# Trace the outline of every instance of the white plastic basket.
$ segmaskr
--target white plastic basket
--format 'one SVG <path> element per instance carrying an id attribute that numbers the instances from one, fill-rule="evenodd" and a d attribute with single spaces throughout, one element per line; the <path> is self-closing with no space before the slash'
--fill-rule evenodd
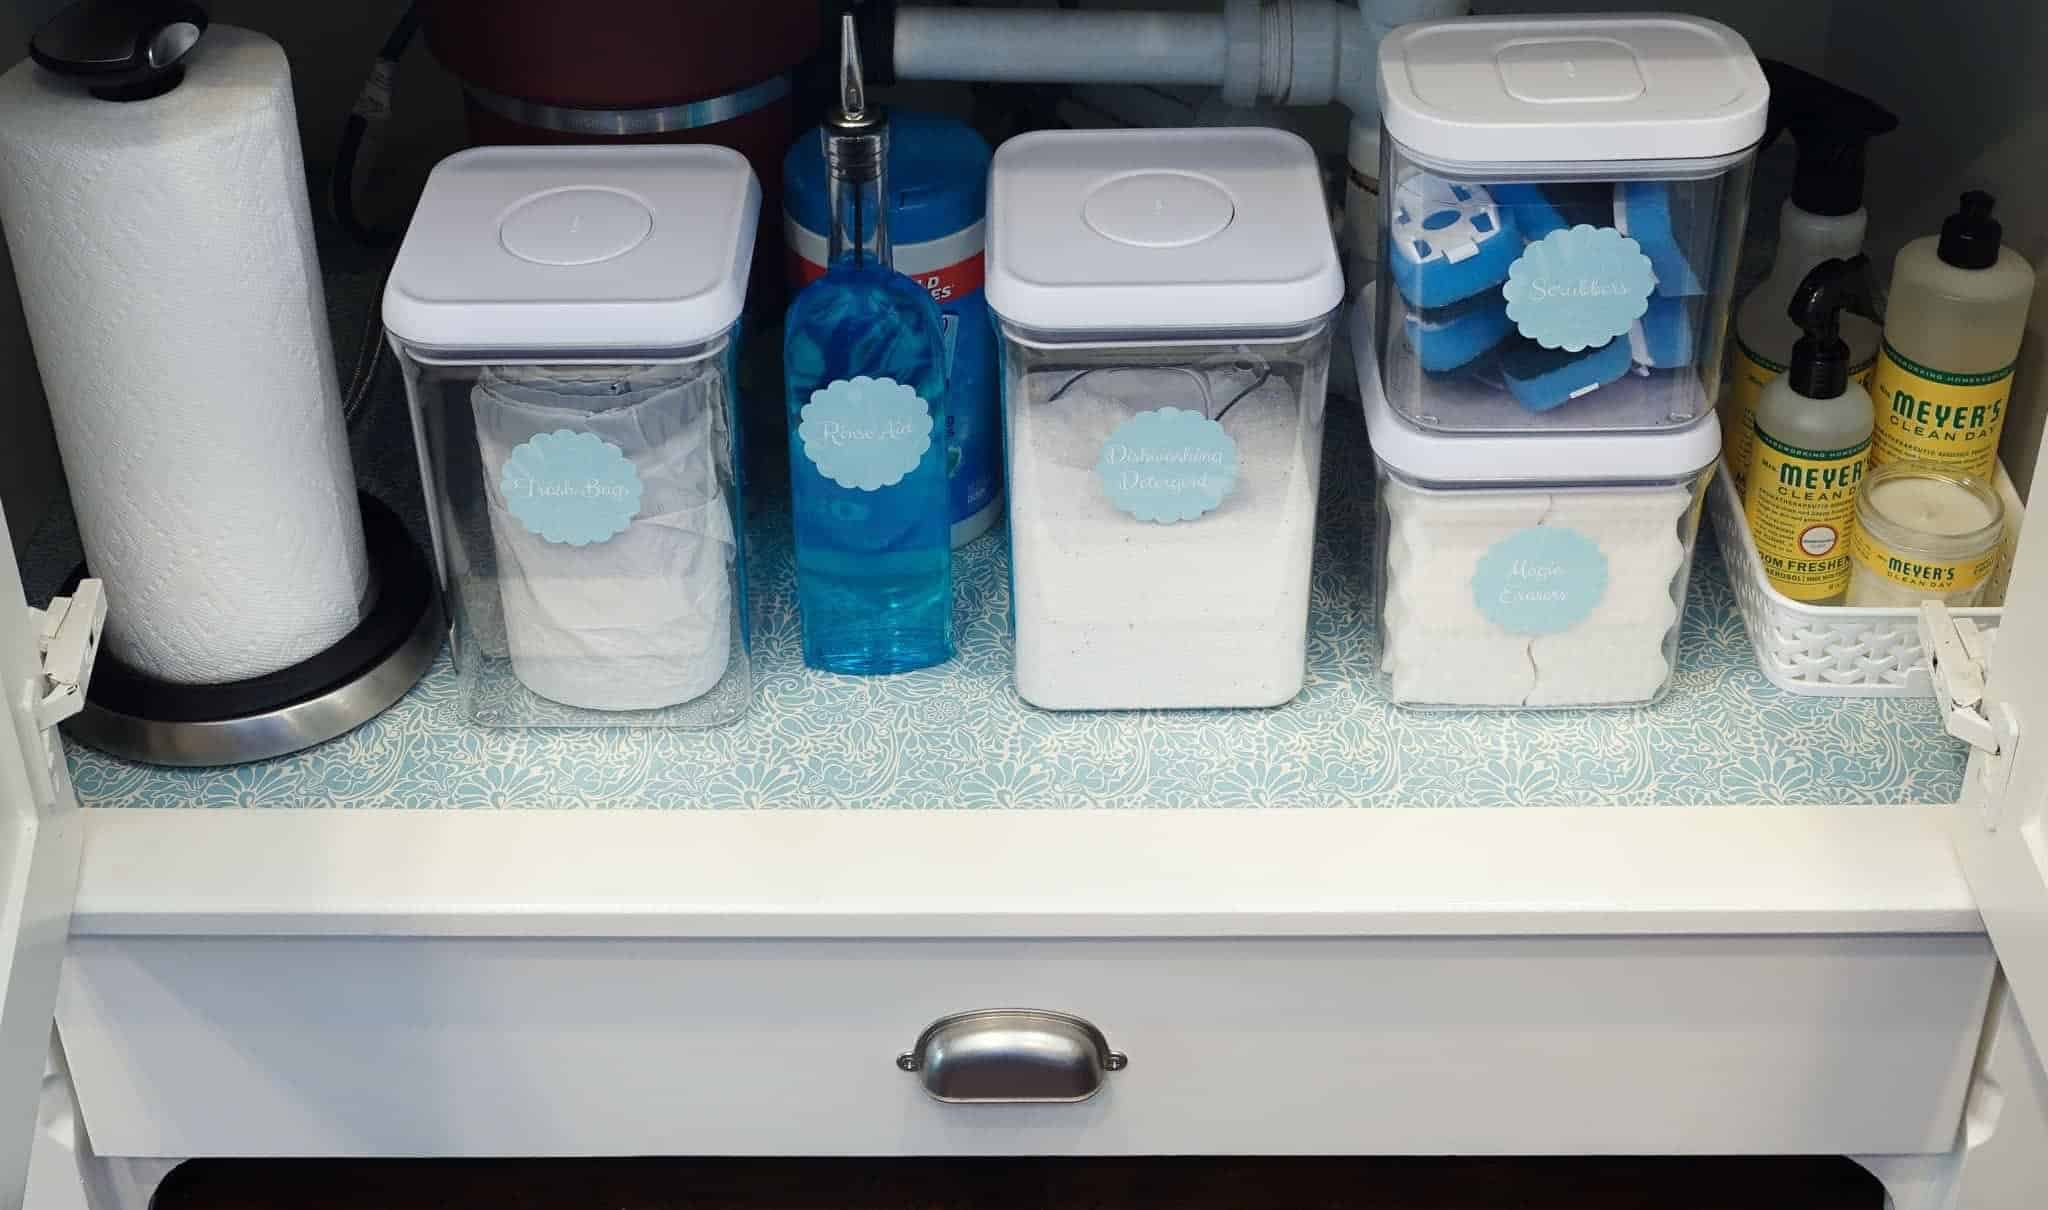
<path id="1" fill-rule="evenodd" d="M 1817 696 L 1916 696 L 1930 693 L 1927 665 L 1916 630 L 1916 608 L 1856 608 L 1803 604 L 1780 594 L 1769 583 L 1757 548 L 1743 518 L 1739 495 L 1724 465 L 1718 468 L 1710 491 L 1709 512 L 1723 561 L 1762 671 L 1773 684 L 1790 693 Z M 1994 631 L 2001 622 L 2002 607 L 1952 609 L 1953 616 L 1973 619 L 1984 632 Z M 1997 474 L 1997 488 L 2006 501 L 2008 518 L 2018 519 L 2022 506 L 2002 466 Z M 1994 593 L 2002 599 L 2002 574 L 1995 577 Z M 2008 521 L 2008 550 L 2015 524 Z"/>

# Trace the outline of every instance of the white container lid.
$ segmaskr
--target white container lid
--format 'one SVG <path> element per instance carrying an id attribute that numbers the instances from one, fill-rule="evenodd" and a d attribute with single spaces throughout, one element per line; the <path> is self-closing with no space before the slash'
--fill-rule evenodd
<path id="1" fill-rule="evenodd" d="M 407 344 L 445 352 L 522 354 L 658 353 L 694 346 L 724 334 L 741 316 L 760 206 L 760 189 L 744 156 L 719 146 L 636 145 L 632 146 L 482 147 L 448 156 L 431 173 L 388 280 L 381 309 L 387 330 Z"/>
<path id="2" fill-rule="evenodd" d="M 993 311 L 1011 323 L 1047 333 L 1114 333 L 1271 331 L 1304 325 L 1331 313 L 1344 297 L 1343 281 L 1317 163 L 1309 145 L 1291 132 L 1254 128 L 1039 132 L 1010 139 L 996 151 L 991 172 L 986 298 Z"/>
<path id="3" fill-rule="evenodd" d="M 1461 486 L 1644 484 L 1688 480 L 1713 464 L 1721 453 L 1720 425 L 1712 410 L 1691 424 L 1662 431 L 1478 433 L 1446 433 L 1422 429 L 1396 414 L 1382 387 L 1375 347 L 1374 311 L 1376 286 L 1362 290 L 1353 308 L 1350 335 L 1369 440 L 1375 457 L 1405 478 L 1430 485 Z"/>
<path id="4" fill-rule="evenodd" d="M 1750 48 L 1737 32 L 1717 22 L 1684 16 L 1505 17 L 1424 22 L 1397 28 L 1381 42 L 1378 92 L 1387 131 L 1421 156 L 1455 162 L 1490 164 L 1696 159 L 1734 155 L 1758 143 L 1765 130 L 1769 87 Z"/>

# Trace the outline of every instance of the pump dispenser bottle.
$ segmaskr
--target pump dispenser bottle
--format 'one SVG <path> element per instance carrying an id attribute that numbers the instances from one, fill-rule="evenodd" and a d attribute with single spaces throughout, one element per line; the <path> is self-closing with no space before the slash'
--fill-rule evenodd
<path id="1" fill-rule="evenodd" d="M 1907 244 L 1896 257 L 1882 351 L 1871 387 L 1878 406 L 1872 463 L 1918 462 L 1994 480 L 1999 438 L 2010 397 L 2014 368 L 2035 286 L 2035 272 L 2025 257 L 2002 244 L 2002 226 L 1992 217 L 1995 201 L 1991 194 L 1975 191 L 1962 195 L 1959 210 L 1944 223 L 1939 236 L 1927 236 Z"/>
<path id="2" fill-rule="evenodd" d="M 1875 309 L 1867 257 L 1825 260 L 1800 282 L 1787 309 L 1788 318 L 1805 333 L 1794 345 L 1789 370 L 1767 386 L 1758 401 L 1753 426 L 1753 450 L 1744 493 L 1745 513 L 1771 584 L 1786 597 L 1812 604 L 1841 604 L 1852 572 L 1848 538 L 1872 437 L 1869 393 L 1851 378 L 1851 348 L 1841 334 L 1844 311 Z"/>
<path id="3" fill-rule="evenodd" d="M 1730 472 L 1742 486 L 1751 458 L 1750 440 L 1756 403 L 1768 384 L 1789 369 L 1793 347 L 1803 333 L 1787 315 L 1794 293 L 1808 273 L 1825 259 L 1855 257 L 1863 247 L 1869 214 L 1862 206 L 1867 142 L 1896 128 L 1898 118 L 1869 99 L 1787 64 L 1765 59 L 1762 64 L 1771 87 L 1770 116 L 1764 146 L 1788 129 L 1798 145 L 1793 192 L 1781 208 L 1776 255 L 1770 275 L 1738 306 L 1723 415 L 1724 454 Z M 1879 345 L 1878 323 L 1857 314 L 1844 314 L 1840 331 L 1849 348 L 1849 372 L 1853 380 L 1867 385 Z"/>
<path id="4" fill-rule="evenodd" d="M 894 269 L 887 225 L 887 120 L 866 98 L 852 16 L 843 18 L 840 99 L 822 127 L 832 217 L 826 274 L 801 292 L 787 310 L 785 364 L 798 599 L 805 662 L 824 671 L 861 675 L 903 672 L 944 662 L 953 655 L 950 521 L 944 416 L 945 360 L 940 311 L 925 288 Z"/>

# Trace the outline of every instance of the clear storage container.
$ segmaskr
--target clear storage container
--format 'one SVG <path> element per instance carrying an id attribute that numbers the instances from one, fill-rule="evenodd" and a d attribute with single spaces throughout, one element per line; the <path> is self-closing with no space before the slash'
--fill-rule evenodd
<path id="1" fill-rule="evenodd" d="M 1379 92 L 1382 105 L 1380 324 L 1372 339 L 1393 409 L 1422 427 L 1449 432 L 1644 431 L 1684 426 L 1709 413 L 1719 391 L 1725 336 L 1756 147 L 1764 131 L 1769 87 L 1741 36 L 1712 21 L 1673 16 L 1470 19 L 1409 25 L 1381 43 Z"/>
<path id="2" fill-rule="evenodd" d="M 477 148 L 448 158 L 431 174 L 386 288 L 382 316 L 404 371 L 467 718 L 488 726 L 706 727 L 738 718 L 751 697 L 736 460 L 735 340 L 759 206 L 759 188 L 743 157 L 715 146 Z"/>
<path id="3" fill-rule="evenodd" d="M 1284 704 L 1302 688 L 1332 315 L 1344 291 L 1314 155 L 1298 137 L 1264 128 L 1041 133 L 1015 138 L 997 150 L 991 178 L 988 297 L 999 327 L 1009 480 L 1016 685 L 1025 701 L 1049 709 L 1252 707 Z"/>
<path id="4" fill-rule="evenodd" d="M 1694 425 L 1665 433 L 1449 435 L 1418 429 L 1395 414 L 1370 356 L 1358 359 L 1361 394 L 1376 463 L 1375 609 L 1390 697 L 1398 705 L 1439 710 L 1641 706 L 1662 696 L 1676 668 L 1678 638 L 1705 486 L 1718 453 L 1719 427 L 1711 415 Z M 1354 315 L 1354 339 L 1370 339 L 1375 310 L 1368 296 Z"/>

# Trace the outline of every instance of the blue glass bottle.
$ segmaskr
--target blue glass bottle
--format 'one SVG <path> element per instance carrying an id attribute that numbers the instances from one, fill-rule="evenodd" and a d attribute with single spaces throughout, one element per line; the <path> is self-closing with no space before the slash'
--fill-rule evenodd
<path id="1" fill-rule="evenodd" d="M 785 354 L 798 596 L 805 662 L 818 670 L 863 675 L 897 673 L 942 663 L 953 655 L 951 556 L 944 406 L 945 360 L 940 311 L 925 289 L 892 267 L 886 217 L 886 121 L 879 107 L 866 105 L 850 16 L 843 23 L 841 104 L 823 127 L 833 218 L 826 274 L 799 293 L 786 314 Z"/>

